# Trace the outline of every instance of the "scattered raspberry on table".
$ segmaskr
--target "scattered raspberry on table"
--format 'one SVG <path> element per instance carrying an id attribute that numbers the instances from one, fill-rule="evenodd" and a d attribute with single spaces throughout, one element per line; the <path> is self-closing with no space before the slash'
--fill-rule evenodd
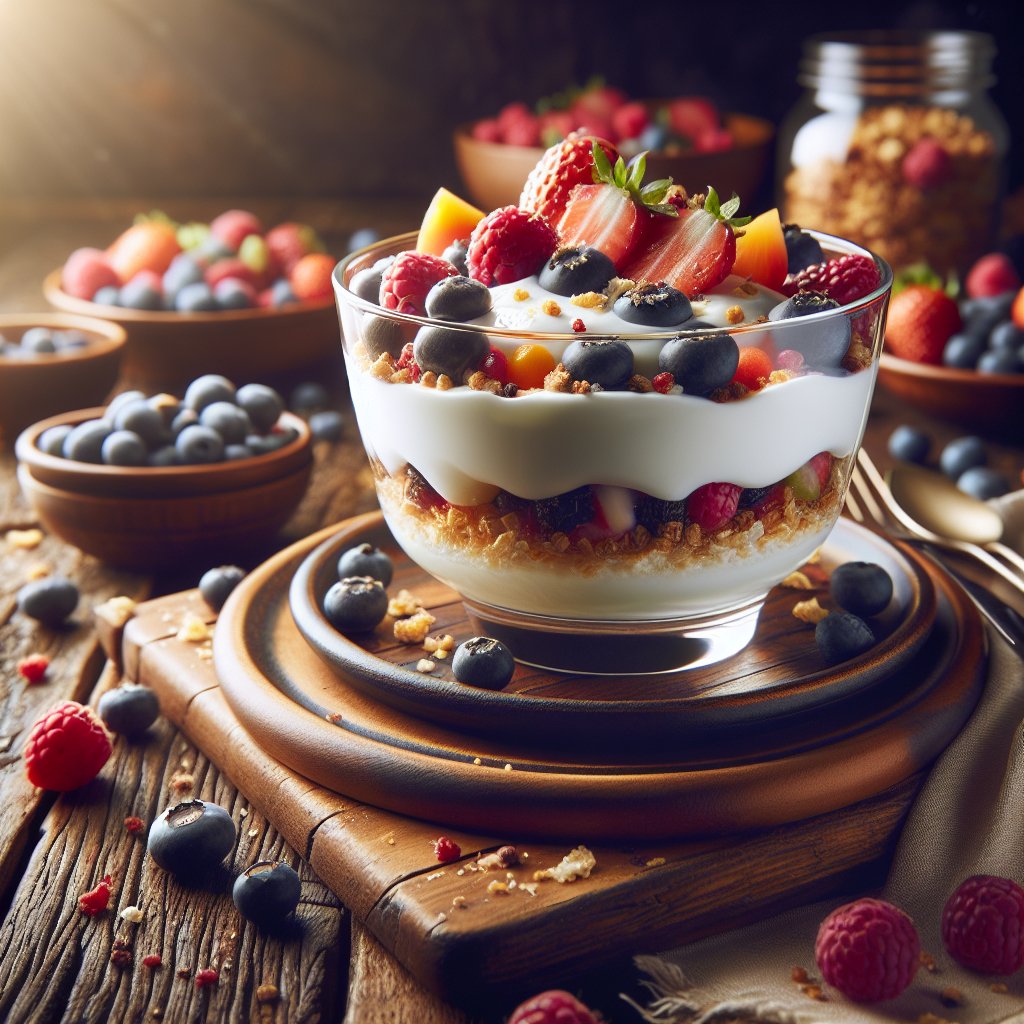
<path id="1" fill-rule="evenodd" d="M 112 884 L 112 878 L 109 874 L 104 876 L 95 888 L 81 895 L 78 900 L 79 909 L 84 915 L 92 917 L 97 916 L 108 908 Z"/>
<path id="2" fill-rule="evenodd" d="M 219 980 L 219 972 L 211 967 L 197 971 L 195 978 L 195 985 L 197 989 L 201 989 L 213 986 L 217 984 Z"/>
<path id="3" fill-rule="evenodd" d="M 39 683 L 45 676 L 50 662 L 46 655 L 38 654 L 31 654 L 17 662 L 17 672 L 31 684 Z"/>
<path id="4" fill-rule="evenodd" d="M 92 709 L 74 701 L 63 701 L 47 711 L 33 726 L 24 749 L 24 762 L 27 777 L 32 784 L 42 789 L 66 791 L 78 788 L 94 779 L 108 759 L 112 750 L 110 739 L 97 715 Z"/>
<path id="5" fill-rule="evenodd" d="M 956 961 L 968 969 L 988 974 L 1011 975 L 1024 965 L 1024 889 L 1011 879 L 989 875 L 974 875 L 963 881 L 946 903 L 942 917 L 942 936 L 945 947 Z"/>
<path id="6" fill-rule="evenodd" d="M 456 842 L 446 836 L 441 836 L 433 842 L 434 849 L 437 860 L 442 863 L 450 862 L 458 859 L 461 855 L 461 848 Z"/>
<path id="7" fill-rule="evenodd" d="M 507 1024 L 600 1024 L 601 1018 L 566 990 L 549 990 L 534 996 L 518 1006 L 509 1017 Z"/>
<path id="8" fill-rule="evenodd" d="M 905 990 L 915 976 L 920 960 L 920 941 L 913 923 L 906 913 L 889 903 L 874 898 L 863 898 L 835 909 L 821 924 L 815 946 L 815 958 L 824 980 L 852 1001 L 866 1003 L 892 999 Z"/>

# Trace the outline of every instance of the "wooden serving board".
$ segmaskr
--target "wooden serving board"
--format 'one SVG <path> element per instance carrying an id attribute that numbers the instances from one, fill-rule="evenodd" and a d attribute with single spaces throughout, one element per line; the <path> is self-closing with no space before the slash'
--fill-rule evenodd
<path id="1" fill-rule="evenodd" d="M 625 955 L 662 949 L 730 928 L 776 911 L 878 879 L 928 763 L 963 723 L 980 691 L 984 659 L 984 634 L 970 603 L 946 577 L 928 565 L 926 571 L 937 596 L 936 627 L 904 669 L 926 680 L 898 696 L 892 712 L 871 711 L 869 730 L 903 720 L 902 740 L 895 731 L 877 759 L 896 757 L 903 765 L 898 782 L 859 798 L 842 807 L 783 825 L 681 839 L 644 840 L 623 815 L 665 773 L 665 760 L 642 773 L 605 771 L 595 758 L 575 757 L 586 770 L 625 780 L 616 810 L 622 824 L 596 840 L 579 817 L 577 831 L 546 840 L 543 825 L 552 797 L 531 797 L 529 783 L 558 772 L 476 767 L 478 776 L 495 780 L 495 798 L 510 781 L 524 789 L 505 809 L 521 808 L 504 828 L 484 811 L 478 827 L 470 819 L 454 824 L 443 797 L 463 784 L 447 757 L 430 756 L 384 738 L 397 721 L 417 735 L 420 746 L 440 750 L 439 726 L 377 705 L 377 737 L 343 729 L 284 696 L 269 680 L 253 677 L 230 704 L 215 672 L 210 644 L 184 642 L 175 635 L 188 612 L 215 621 L 195 590 L 145 603 L 125 629 L 121 653 L 126 677 L 155 687 L 165 712 L 218 764 L 361 921 L 423 982 L 447 999 L 469 1006 L 496 993 L 532 990 Z M 249 578 L 254 588 L 227 608 L 216 642 L 219 666 L 243 622 L 261 624 L 259 673 L 324 672 L 343 685 L 294 630 L 282 581 L 332 531 L 325 531 L 278 555 Z M 325 736 L 355 738 L 375 753 L 370 766 L 386 773 L 409 752 L 417 763 L 392 770 L 417 791 L 436 794 L 427 803 L 407 809 L 448 822 L 438 825 L 339 792 L 350 770 L 355 789 L 369 772 L 351 748 L 340 753 L 322 742 Z M 245 728 L 236 713 L 240 701 L 255 708 L 253 722 L 277 715 L 284 735 L 298 722 L 305 747 L 318 752 L 305 775 L 275 758 L 259 725 Z M 534 871 L 554 866 L 580 842 L 594 850 L 598 864 L 591 877 L 564 884 L 545 879 L 532 888 Z M 476 857 L 508 843 L 529 856 L 508 871 L 476 871 Z M 462 858 L 453 864 L 438 865 L 431 842 L 444 832 L 461 845 Z M 833 765 L 832 784 L 842 790 L 851 771 L 841 762 Z M 309 779 L 313 772 L 325 773 L 334 787 Z M 720 795 L 710 788 L 703 803 L 714 806 Z M 369 701 L 365 693 L 352 688 L 351 701 Z M 467 752 L 488 739 L 463 740 Z M 944 723 L 938 734 L 925 726 L 938 719 Z M 590 820 L 608 822 L 607 812 Z"/>

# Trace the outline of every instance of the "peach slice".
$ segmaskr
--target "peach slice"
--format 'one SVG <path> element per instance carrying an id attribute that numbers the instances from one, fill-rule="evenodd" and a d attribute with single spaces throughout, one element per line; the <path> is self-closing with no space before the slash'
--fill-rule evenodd
<path id="1" fill-rule="evenodd" d="M 166 271 L 172 260 L 181 250 L 175 227 L 167 222 L 150 220 L 136 223 L 123 232 L 105 251 L 108 259 L 123 281 L 129 281 L 139 270 L 149 270 L 162 275 Z"/>
<path id="2" fill-rule="evenodd" d="M 433 198 L 424 216 L 415 247 L 418 251 L 440 256 L 449 245 L 456 240 L 468 238 L 477 224 L 484 216 L 483 212 L 444 188 L 440 188 Z"/>
<path id="3" fill-rule="evenodd" d="M 788 262 L 784 236 L 778 210 L 771 209 L 755 218 L 742 229 L 743 234 L 736 238 L 736 255 L 731 273 L 750 278 L 757 283 L 779 292 L 787 275 Z"/>

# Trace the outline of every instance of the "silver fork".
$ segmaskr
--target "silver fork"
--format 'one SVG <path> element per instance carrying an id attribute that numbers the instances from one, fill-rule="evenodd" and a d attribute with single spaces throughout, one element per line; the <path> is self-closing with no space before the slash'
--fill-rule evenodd
<path id="1" fill-rule="evenodd" d="M 1024 629 L 1019 615 L 987 590 L 954 570 L 941 558 L 935 548 L 956 551 L 974 558 L 1019 590 L 1021 586 L 1020 578 L 983 548 L 976 545 L 937 536 L 910 519 L 894 499 L 886 482 L 868 454 L 861 448 L 852 471 L 845 504 L 848 514 L 858 523 L 876 526 L 888 535 L 919 545 L 959 582 L 985 617 L 1009 643 L 1019 650 L 1024 650 Z"/>

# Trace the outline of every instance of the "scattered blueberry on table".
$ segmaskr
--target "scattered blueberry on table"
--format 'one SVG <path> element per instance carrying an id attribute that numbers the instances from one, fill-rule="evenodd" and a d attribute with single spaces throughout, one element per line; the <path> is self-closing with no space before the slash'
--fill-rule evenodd
<path id="1" fill-rule="evenodd" d="M 228 597 L 245 575 L 245 570 L 238 566 L 230 565 L 226 565 L 208 569 L 200 579 L 198 586 L 202 597 L 212 610 L 216 612 L 220 611 Z"/>
<path id="2" fill-rule="evenodd" d="M 296 908 L 300 897 L 300 879 L 295 870 L 288 864 L 280 861 L 260 861 L 245 869 L 235 880 L 232 891 L 233 902 L 240 913 L 254 923 L 267 928 L 281 925 Z"/>
<path id="3" fill-rule="evenodd" d="M 457 646 L 452 659 L 452 670 L 457 680 L 468 685 L 491 690 L 503 689 L 511 680 L 515 667 L 514 659 L 509 649 L 498 640 L 485 637 L 474 637 Z"/>
<path id="4" fill-rule="evenodd" d="M 159 698 L 151 688 L 133 683 L 124 683 L 107 691 L 101 696 L 98 705 L 98 712 L 105 725 L 113 732 L 129 737 L 142 736 L 158 717 L 160 712 Z"/>
<path id="5" fill-rule="evenodd" d="M 184 880 L 208 873 L 211 867 L 221 864 L 235 846 L 236 826 L 227 811 L 218 805 L 196 799 L 177 804 L 165 810 L 151 825 L 147 843 L 148 851 L 157 865 Z"/>
<path id="6" fill-rule="evenodd" d="M 331 624 L 341 632 L 366 632 L 376 627 L 384 617 L 388 608 L 388 597 L 381 582 L 368 576 L 355 576 L 342 579 L 331 586 L 324 599 L 324 612 Z"/>
<path id="7" fill-rule="evenodd" d="M 62 576 L 54 575 L 31 581 L 23 585 L 17 592 L 16 601 L 19 611 L 47 626 L 54 627 L 60 626 L 70 617 L 77 607 L 80 595 L 77 585 L 72 581 Z"/>

